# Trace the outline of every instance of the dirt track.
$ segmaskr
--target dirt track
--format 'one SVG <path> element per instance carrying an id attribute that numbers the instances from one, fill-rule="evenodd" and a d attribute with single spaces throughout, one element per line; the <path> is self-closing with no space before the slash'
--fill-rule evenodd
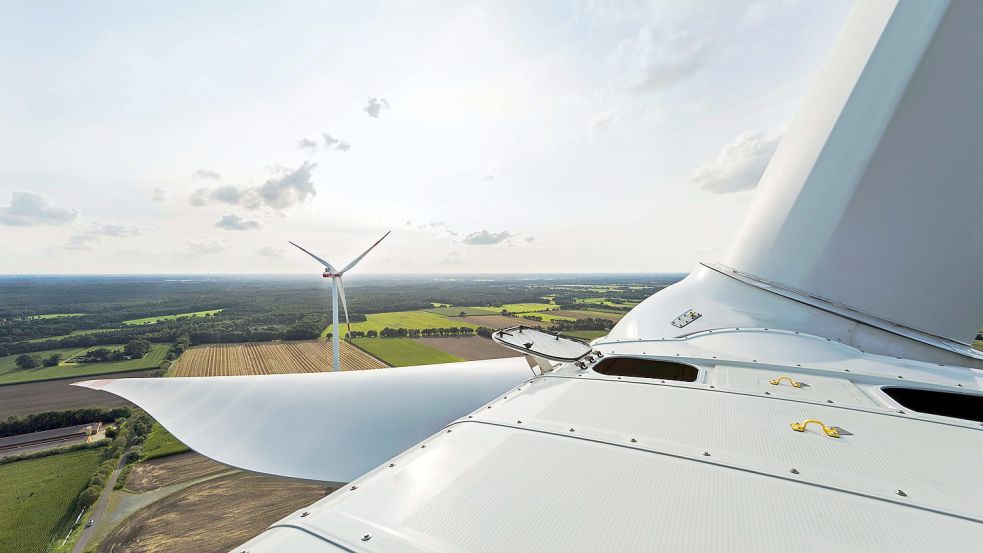
<path id="1" fill-rule="evenodd" d="M 452 337 L 420 338 L 419 341 L 423 343 L 467 360 L 478 360 L 520 356 L 519 353 L 494 343 L 491 339 L 475 336 L 469 337 Z"/>
<path id="2" fill-rule="evenodd" d="M 24 415 L 47 411 L 71 409 L 86 407 L 106 407 L 124 405 L 131 405 L 127 401 L 107 392 L 86 389 L 71 386 L 70 383 L 90 379 L 148 377 L 155 373 L 158 369 L 104 374 L 92 377 L 55 380 L 0 386 L 0 421 L 14 415 Z"/>
<path id="3" fill-rule="evenodd" d="M 226 552 L 247 541 L 284 516 L 323 497 L 327 491 L 324 486 L 297 483 L 275 478 L 244 473 L 239 473 L 198 484 L 167 497 L 143 509 L 123 522 L 100 544 L 99 553 L 138 553 L 184 551 L 199 553 Z"/>

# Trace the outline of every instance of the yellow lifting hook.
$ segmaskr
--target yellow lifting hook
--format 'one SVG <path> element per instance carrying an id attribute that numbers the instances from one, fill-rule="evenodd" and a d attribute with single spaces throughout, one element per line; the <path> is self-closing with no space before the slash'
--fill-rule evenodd
<path id="1" fill-rule="evenodd" d="M 776 379 L 773 379 L 768 382 L 772 385 L 779 385 L 783 380 L 787 380 L 792 387 L 797 388 L 801 388 L 801 383 L 794 380 L 791 377 L 783 375 Z"/>
<path id="2" fill-rule="evenodd" d="M 795 422 L 789 423 L 792 429 L 797 432 L 804 432 L 809 424 L 814 423 L 820 425 L 827 436 L 834 438 L 839 438 L 840 434 L 835 427 L 830 427 L 818 420 L 810 419 L 801 423 Z"/>

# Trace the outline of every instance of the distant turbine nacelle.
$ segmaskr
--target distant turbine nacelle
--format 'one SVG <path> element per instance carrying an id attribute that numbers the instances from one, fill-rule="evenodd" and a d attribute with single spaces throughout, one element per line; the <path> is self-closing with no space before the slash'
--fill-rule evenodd
<path id="1" fill-rule="evenodd" d="M 392 232 L 390 230 L 364 252 L 343 268 L 339 270 L 335 269 L 331 263 L 293 242 L 288 242 L 321 263 L 324 268 L 322 277 L 331 278 L 332 290 L 332 317 L 333 371 L 340 371 L 339 338 L 338 301 L 340 295 L 341 303 L 344 310 L 345 320 L 349 333 L 351 331 L 342 277 L 346 272 L 352 268 L 384 239 Z"/>

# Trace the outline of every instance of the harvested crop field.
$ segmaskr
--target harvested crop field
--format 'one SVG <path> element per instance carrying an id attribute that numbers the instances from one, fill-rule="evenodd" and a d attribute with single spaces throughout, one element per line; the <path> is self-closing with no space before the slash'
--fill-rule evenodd
<path id="1" fill-rule="evenodd" d="M 519 353 L 494 343 L 491 339 L 475 336 L 469 337 L 452 337 L 420 338 L 418 341 L 466 360 L 479 360 L 521 356 Z"/>
<path id="2" fill-rule="evenodd" d="M 172 376 L 227 376 L 321 372 L 330 370 L 331 358 L 331 346 L 330 342 L 310 341 L 235 344 L 217 344 L 193 347 L 186 350 L 168 373 Z M 361 350 L 345 342 L 340 343 L 342 370 L 355 370 L 383 368 L 384 364 Z"/>
<path id="3" fill-rule="evenodd" d="M 617 322 L 626 314 L 607 311 L 581 310 L 558 310 L 550 312 L 551 314 L 579 319 L 590 318 L 602 318 Z"/>
<path id="4" fill-rule="evenodd" d="M 292 482 L 277 478 L 244 473 L 238 473 L 196 484 L 154 503 L 128 518 L 100 543 L 99 553 L 130 553 L 172 551 L 193 551 L 197 553 L 225 552 L 247 541 L 284 516 L 323 497 L 326 492 L 325 486 Z"/>
<path id="5" fill-rule="evenodd" d="M 24 415 L 48 411 L 64 410 L 85 407 L 113 407 L 123 405 L 131 405 L 128 401 L 107 392 L 71 386 L 71 383 L 88 379 L 82 378 L 54 380 L 0 386 L 0 421 L 14 415 Z M 157 368 L 150 370 L 103 374 L 92 378 L 108 378 L 150 377 L 160 372 Z"/>
<path id="6" fill-rule="evenodd" d="M 497 329 L 515 326 L 522 324 L 533 326 L 538 323 L 517 317 L 507 317 L 499 315 L 489 315 L 487 316 L 480 316 L 458 317 L 454 319 L 475 326 L 482 326 Z"/>
<path id="7" fill-rule="evenodd" d="M 135 464 L 131 470 L 126 480 L 125 489 L 137 493 L 142 493 L 185 481 L 196 479 L 200 477 L 232 469 L 227 466 L 193 452 L 189 452 Z"/>

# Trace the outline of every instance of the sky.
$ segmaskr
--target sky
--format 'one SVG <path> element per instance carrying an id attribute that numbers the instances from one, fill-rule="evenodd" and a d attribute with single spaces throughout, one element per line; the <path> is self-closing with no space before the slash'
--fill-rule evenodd
<path id="1" fill-rule="evenodd" d="M 595 1 L 263 2 L 155 3 L 113 2 L 3 2 L 0 12 L 0 273 L 296 273 L 321 271 L 318 263 L 287 244 L 291 239 L 338 266 L 346 264 L 390 229 L 393 233 L 354 270 L 367 273 L 685 272 L 721 257 L 753 198 L 757 181 L 846 19 L 851 4 L 845 0 L 809 1 Z"/>

